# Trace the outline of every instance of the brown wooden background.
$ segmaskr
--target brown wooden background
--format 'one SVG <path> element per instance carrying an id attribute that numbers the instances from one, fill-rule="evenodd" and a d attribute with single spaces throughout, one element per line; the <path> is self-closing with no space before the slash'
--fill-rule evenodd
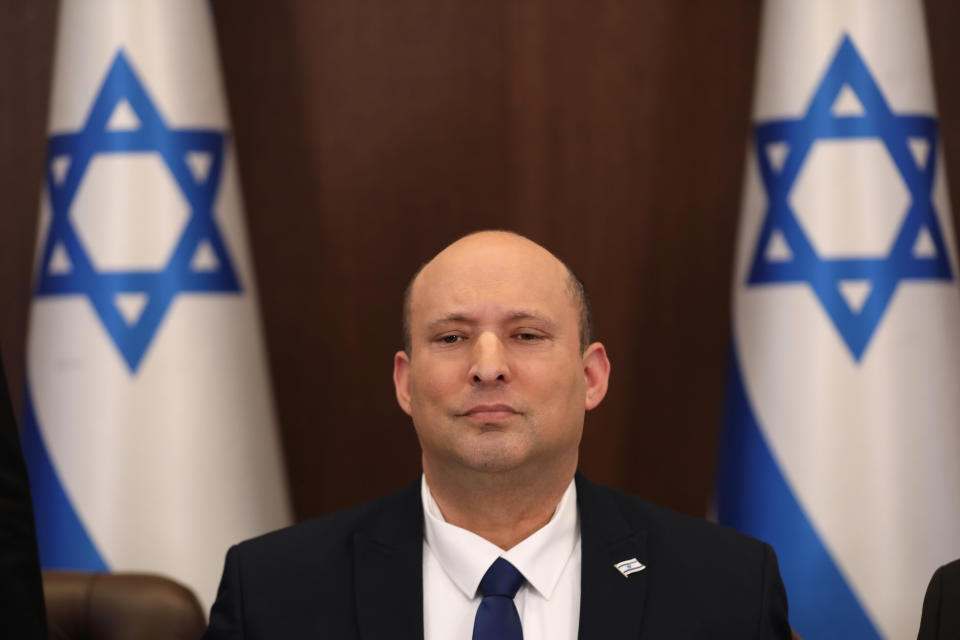
<path id="1" fill-rule="evenodd" d="M 710 501 L 728 341 L 728 296 L 751 96 L 760 2 L 752 0 L 488 0 L 293 0 L 269 1 L 214 1 L 288 471 L 298 519 L 370 498 L 411 481 L 419 469 L 418 449 L 409 419 L 395 405 L 391 381 L 392 354 L 398 346 L 401 290 L 414 269 L 448 241 L 477 228 L 512 228 L 546 245 L 581 273 L 593 295 L 598 336 L 607 344 L 614 366 L 610 392 L 602 407 L 588 415 L 581 467 L 591 478 L 698 515 Z M 22 393 L 25 330 L 44 146 L 56 9 L 53 0 L 0 0 L 0 343 L 15 399 Z M 960 54 L 960 2 L 926 1 L 951 192 L 960 195 L 960 80 L 953 67 Z"/>

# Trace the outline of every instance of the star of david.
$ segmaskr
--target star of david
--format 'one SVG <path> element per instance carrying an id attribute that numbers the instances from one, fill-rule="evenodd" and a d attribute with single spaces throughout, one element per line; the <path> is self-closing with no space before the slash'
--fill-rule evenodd
<path id="1" fill-rule="evenodd" d="M 200 129 L 180 129 L 168 126 L 121 49 L 117 53 L 80 131 L 50 135 L 45 176 L 52 212 L 50 227 L 43 244 L 35 295 L 39 296 L 86 295 L 131 372 L 135 373 L 175 297 L 181 293 L 241 292 L 241 287 L 212 212 L 221 177 L 225 136 L 223 131 Z M 96 267 L 69 214 L 76 195 L 93 158 L 98 154 L 157 153 L 190 207 L 187 221 L 171 249 L 167 263 L 157 270 L 115 270 Z M 110 125 L 110 118 L 124 100 L 137 121 L 120 130 Z M 124 315 L 118 307 L 119 297 L 131 294 L 143 301 L 138 316 Z M 194 170 L 196 157 L 208 162 L 205 171 Z"/>
<path id="2" fill-rule="evenodd" d="M 952 280 L 951 267 L 932 199 L 932 189 L 937 157 L 937 126 L 933 116 L 894 113 L 849 36 L 845 35 L 811 100 L 805 114 L 798 118 L 759 122 L 755 127 L 755 149 L 769 204 L 758 238 L 746 284 L 805 283 L 811 287 L 856 361 L 860 361 L 901 280 Z M 794 213 L 788 198 L 816 140 L 850 140 L 879 139 L 909 192 L 910 203 L 887 255 L 825 257 L 818 252 Z M 833 108 L 842 90 L 851 90 L 862 107 L 856 115 L 837 114 Z M 844 283 L 851 282 L 866 283 L 869 292 L 857 308 L 842 294 Z M 928 151 L 918 159 L 910 148 L 918 145 Z M 770 255 L 771 240 L 779 243 L 780 251 Z M 771 151 L 777 148 L 785 151 L 778 160 Z"/>

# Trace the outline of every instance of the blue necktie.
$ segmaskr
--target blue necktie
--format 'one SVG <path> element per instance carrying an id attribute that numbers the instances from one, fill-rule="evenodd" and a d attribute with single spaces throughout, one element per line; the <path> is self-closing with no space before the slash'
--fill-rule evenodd
<path id="1" fill-rule="evenodd" d="M 480 582 L 478 591 L 483 597 L 476 614 L 473 635 L 473 640 L 522 640 L 523 636 L 520 618 L 513 599 L 525 580 L 522 574 L 511 564 L 502 558 L 498 558 L 489 568 Z"/>

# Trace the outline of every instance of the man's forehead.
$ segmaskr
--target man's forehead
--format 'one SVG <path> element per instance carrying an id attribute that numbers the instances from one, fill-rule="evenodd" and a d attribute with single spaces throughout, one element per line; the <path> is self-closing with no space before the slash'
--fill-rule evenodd
<path id="1" fill-rule="evenodd" d="M 410 303 L 412 312 L 439 305 L 446 307 L 441 313 L 454 312 L 454 308 L 496 304 L 520 309 L 535 306 L 556 306 L 562 296 L 567 296 L 568 281 L 567 270 L 552 254 L 529 241 L 517 242 L 509 238 L 489 238 L 484 241 L 452 245 L 424 266 L 413 283 Z"/>
<path id="2" fill-rule="evenodd" d="M 551 253 L 539 245 L 523 237 L 509 232 L 486 231 L 466 236 L 453 243 L 440 252 L 421 269 L 414 282 L 414 292 L 422 284 L 436 285 L 445 284 L 451 285 L 457 282 L 507 286 L 514 282 L 527 281 L 547 281 L 564 278 L 566 267 Z"/>
<path id="3" fill-rule="evenodd" d="M 524 278 L 517 274 L 511 274 L 510 278 L 485 278 L 483 273 L 470 272 L 461 279 L 448 272 L 449 277 L 425 278 L 412 296 L 410 310 L 420 322 L 433 322 L 443 319 L 474 320 L 484 318 L 553 318 L 567 311 L 568 306 L 572 307 L 572 301 L 565 287 L 545 279 L 538 281 Z"/>

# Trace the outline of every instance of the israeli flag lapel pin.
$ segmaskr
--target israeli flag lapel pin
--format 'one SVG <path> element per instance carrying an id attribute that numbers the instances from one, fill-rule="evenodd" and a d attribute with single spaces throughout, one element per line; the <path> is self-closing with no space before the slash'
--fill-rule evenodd
<path id="1" fill-rule="evenodd" d="M 640 562 L 634 557 L 614 564 L 614 567 L 626 578 L 632 574 L 645 570 L 646 566 Z"/>

